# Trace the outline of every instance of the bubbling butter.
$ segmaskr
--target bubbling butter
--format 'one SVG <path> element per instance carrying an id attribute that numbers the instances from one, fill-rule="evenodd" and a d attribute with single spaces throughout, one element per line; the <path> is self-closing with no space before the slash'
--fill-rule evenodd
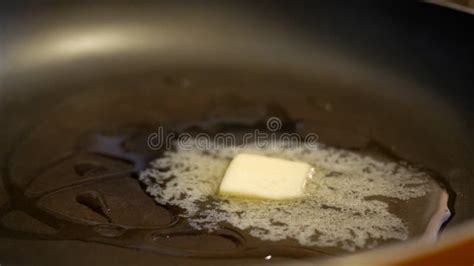
<path id="1" fill-rule="evenodd" d="M 241 147 L 213 148 L 203 151 L 197 147 L 168 151 L 161 157 L 151 163 L 151 167 L 140 174 L 140 178 L 147 186 L 147 192 L 153 196 L 159 204 L 179 206 L 183 211 L 181 215 L 195 229 L 213 231 L 226 224 L 248 232 L 252 236 L 263 240 L 276 241 L 287 239 L 296 239 L 302 246 L 336 247 L 351 251 L 376 245 L 378 240 L 405 240 L 408 236 L 408 228 L 399 217 L 389 212 L 389 205 L 385 202 L 369 198 L 376 196 L 387 197 L 398 200 L 406 200 L 423 196 L 429 191 L 428 174 L 411 167 L 394 162 L 385 162 L 350 151 L 326 146 L 321 144 L 310 149 L 303 146 L 288 147 L 284 145 L 269 145 L 260 148 L 251 144 Z M 255 154 L 293 161 L 303 162 L 316 167 L 317 178 L 308 179 L 304 189 L 305 197 L 282 200 L 259 200 L 230 197 L 228 198 L 217 195 L 221 181 L 231 160 L 239 153 Z"/>

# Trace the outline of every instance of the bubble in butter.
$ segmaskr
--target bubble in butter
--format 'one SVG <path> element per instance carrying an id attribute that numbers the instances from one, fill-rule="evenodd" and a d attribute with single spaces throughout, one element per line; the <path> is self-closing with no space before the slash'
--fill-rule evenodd
<path id="1" fill-rule="evenodd" d="M 405 240 L 408 236 L 408 229 L 401 219 L 389 212 L 388 203 L 377 200 L 366 200 L 373 196 L 383 196 L 401 200 L 424 196 L 429 189 L 427 174 L 416 169 L 393 162 L 383 162 L 354 152 L 321 145 L 309 149 L 303 146 L 288 147 L 284 145 L 270 145 L 258 148 L 251 144 L 243 147 L 214 148 L 203 151 L 197 147 L 168 151 L 151 163 L 151 167 L 140 174 L 140 178 L 147 186 L 147 192 L 153 196 L 158 203 L 177 206 L 184 210 L 182 215 L 192 227 L 201 230 L 216 230 L 224 223 L 249 232 L 254 237 L 269 241 L 276 241 L 286 239 L 294 239 L 304 246 L 337 247 L 350 251 L 374 245 L 374 239 L 386 239 Z M 234 197 L 224 197 L 217 195 L 220 183 L 232 158 L 240 153 L 256 154 L 293 161 L 304 162 L 315 167 L 315 176 L 305 184 L 305 197 L 284 200 L 259 200 Z"/>

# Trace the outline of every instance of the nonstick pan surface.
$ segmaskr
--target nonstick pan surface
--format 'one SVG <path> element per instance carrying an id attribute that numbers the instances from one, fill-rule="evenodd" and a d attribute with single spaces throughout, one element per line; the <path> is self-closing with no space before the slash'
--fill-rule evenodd
<path id="1" fill-rule="evenodd" d="M 231 120 L 237 117 L 251 124 L 267 116 L 281 116 L 289 123 L 303 122 L 303 132 L 317 132 L 322 142 L 344 148 L 377 150 L 425 167 L 435 172 L 450 194 L 449 206 L 453 214 L 445 231 L 474 218 L 473 104 L 474 36 L 466 30 L 473 27 L 473 16 L 427 3 L 373 4 L 286 2 L 161 2 L 142 6 L 129 4 L 94 5 L 60 4 L 5 5 L 1 10 L 1 35 L 0 148 L 1 184 L 0 201 L 2 221 L 0 259 L 2 264 L 112 264 L 181 263 L 262 262 L 267 252 L 278 254 L 273 261 L 331 257 L 331 252 L 309 252 L 296 248 L 254 250 L 238 256 L 231 252 L 240 236 L 228 230 L 216 236 L 194 235 L 169 241 L 158 238 L 153 232 L 167 230 L 176 222 L 172 211 L 159 207 L 146 195 L 135 175 L 155 154 L 144 147 L 144 138 L 162 124 L 190 124 L 208 119 L 210 114 Z M 103 213 L 101 196 L 108 202 L 109 213 Z M 417 215 L 408 208 L 404 215 Z M 221 255 L 211 259 L 216 250 Z"/>

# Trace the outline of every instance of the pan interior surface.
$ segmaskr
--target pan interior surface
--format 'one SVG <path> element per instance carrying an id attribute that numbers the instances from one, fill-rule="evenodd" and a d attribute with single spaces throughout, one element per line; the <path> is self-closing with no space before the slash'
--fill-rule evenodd
<path id="1" fill-rule="evenodd" d="M 164 149 L 150 149 L 147 139 L 162 126 L 166 134 L 172 132 L 208 133 L 229 132 L 234 134 L 264 127 L 267 118 L 278 117 L 283 123 L 282 132 L 315 133 L 322 144 L 384 160 L 405 162 L 429 173 L 431 192 L 426 196 L 398 202 L 388 198 L 377 198 L 389 205 L 392 213 L 405 222 L 410 232 L 408 238 L 433 241 L 446 215 L 446 206 L 452 214 L 446 230 L 473 218 L 474 200 L 472 106 L 467 96 L 472 88 L 472 35 L 466 35 L 456 26 L 472 24 L 472 18 L 420 3 L 394 8 L 390 5 L 373 6 L 312 3 L 311 9 L 297 4 L 275 4 L 272 8 L 251 2 L 232 5 L 210 3 L 215 9 L 189 5 L 157 3 L 145 7 L 60 5 L 54 8 L 0 8 L 0 12 L 12 11 L 0 17 L 6 36 L 0 39 L 0 56 L 4 63 L 0 68 L 0 240 L 2 263 L 91 264 L 209 263 L 257 263 L 269 258 L 275 262 L 330 257 L 348 252 L 340 247 L 302 247 L 293 239 L 271 242 L 252 237 L 247 231 L 226 226 L 213 232 L 201 231 L 189 226 L 177 207 L 156 203 L 139 180 L 139 173 L 148 167 L 150 161 L 163 156 Z M 380 247 L 398 242 L 392 239 L 378 239 Z M 426 21 L 419 23 L 420 14 L 426 15 Z"/>
<path id="2" fill-rule="evenodd" d="M 248 231 L 227 226 L 211 232 L 195 229 L 179 216 L 180 210 L 175 207 L 155 203 L 145 192 L 137 178 L 139 172 L 146 168 L 150 160 L 161 156 L 163 150 L 151 149 L 146 139 L 161 126 L 168 132 L 204 132 L 211 133 L 244 131 L 264 127 L 267 117 L 277 117 L 282 119 L 284 131 L 302 133 L 312 132 L 318 134 L 321 143 L 362 153 L 373 157 L 394 160 L 406 160 L 414 165 L 422 165 L 434 178 L 430 184 L 432 192 L 428 196 L 391 204 L 389 199 L 376 199 L 389 202 L 391 211 L 407 224 L 412 238 L 422 237 L 429 230 L 437 231 L 439 227 L 429 228 L 434 223 L 440 225 L 445 221 L 436 214 L 446 209 L 447 201 L 441 201 L 446 190 L 454 198 L 454 193 L 436 165 L 430 165 L 428 157 L 418 158 L 421 133 L 427 141 L 432 124 L 417 122 L 431 106 L 416 105 L 421 110 L 407 110 L 414 98 L 407 104 L 403 95 L 397 98 L 374 94 L 370 89 L 362 90 L 336 80 L 285 73 L 274 69 L 200 68 L 189 67 L 126 76 L 117 76 L 85 86 L 76 93 L 66 96 L 42 115 L 19 141 L 10 155 L 5 178 L 5 188 L 13 205 L 3 211 L 3 234 L 15 238 L 63 240 L 79 240 L 152 251 L 160 254 L 186 257 L 260 259 L 269 255 L 276 257 L 326 257 L 347 252 L 342 248 L 303 247 L 291 239 L 275 242 L 263 241 L 249 235 Z M 411 116 L 407 113 L 417 112 L 421 116 Z M 408 153 L 404 155 L 397 154 L 398 149 Z M 378 244 L 392 243 L 391 238 Z"/>

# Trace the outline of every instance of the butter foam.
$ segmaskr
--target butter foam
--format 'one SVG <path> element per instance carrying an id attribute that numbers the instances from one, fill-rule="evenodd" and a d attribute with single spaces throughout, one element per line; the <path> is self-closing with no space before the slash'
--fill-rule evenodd
<path id="1" fill-rule="evenodd" d="M 372 198 L 379 196 L 399 200 L 405 200 L 424 196 L 429 189 L 427 174 L 414 168 L 395 162 L 381 161 L 355 152 L 326 146 L 321 144 L 311 149 L 302 146 L 288 147 L 284 145 L 270 145 L 258 148 L 250 144 L 243 147 L 211 148 L 205 151 L 199 150 L 198 146 L 165 152 L 162 156 L 151 163 L 150 168 L 140 173 L 140 180 L 147 185 L 147 191 L 160 204 L 177 206 L 183 210 L 182 215 L 194 229 L 213 231 L 225 224 L 248 231 L 251 236 L 264 240 L 275 241 L 286 239 L 294 239 L 304 246 L 337 247 L 350 251 L 375 245 L 380 240 L 404 240 L 408 238 L 408 228 L 400 218 L 389 212 L 388 203 Z M 216 195 L 221 180 L 231 159 L 238 153 L 250 153 L 309 163 L 316 169 L 313 177 L 306 182 L 304 198 L 283 201 L 267 200 L 250 200 L 228 197 L 220 197 Z"/>

